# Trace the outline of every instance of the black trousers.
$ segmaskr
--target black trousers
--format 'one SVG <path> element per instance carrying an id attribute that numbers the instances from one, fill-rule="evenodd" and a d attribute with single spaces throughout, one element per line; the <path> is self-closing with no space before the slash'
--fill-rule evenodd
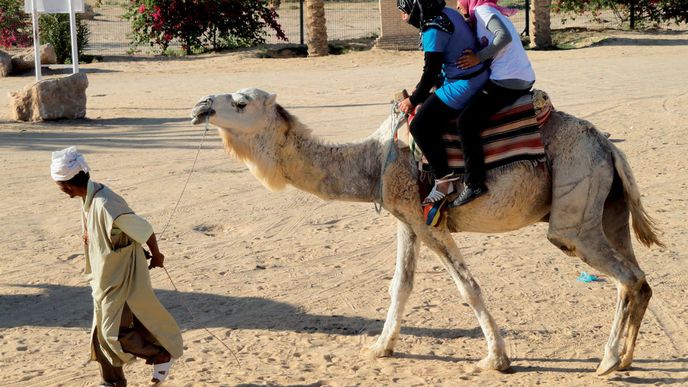
<path id="1" fill-rule="evenodd" d="M 489 117 L 498 111 L 514 102 L 523 95 L 529 92 L 529 90 L 517 90 L 501 87 L 489 80 L 481 91 L 476 95 L 463 111 L 459 118 L 458 128 L 462 144 L 466 171 L 464 180 L 466 184 L 475 187 L 484 184 L 486 176 L 483 146 L 480 134 L 487 126 Z"/>
<path id="2" fill-rule="evenodd" d="M 431 166 L 433 174 L 436 178 L 440 178 L 452 172 L 448 165 L 447 155 L 442 136 L 448 127 L 449 121 L 459 116 L 461 110 L 456 110 L 446 105 L 433 93 L 420 107 L 410 125 L 410 131 L 413 137 Z"/>

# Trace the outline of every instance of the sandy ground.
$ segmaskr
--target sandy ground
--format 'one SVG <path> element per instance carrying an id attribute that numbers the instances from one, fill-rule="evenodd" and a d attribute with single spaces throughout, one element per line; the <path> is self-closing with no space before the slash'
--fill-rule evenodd
<path id="1" fill-rule="evenodd" d="M 265 190 L 243 165 L 225 155 L 215 131 L 209 132 L 177 212 L 171 214 L 190 171 L 204 128 L 188 124 L 189 110 L 201 96 L 257 86 L 278 94 L 278 101 L 325 139 L 335 142 L 352 141 L 374 131 L 388 113 L 392 92 L 415 84 L 422 64 L 420 52 L 368 51 L 315 59 L 257 59 L 247 52 L 169 60 L 159 59 L 96 63 L 83 66 L 89 77 L 87 120 L 32 124 L 8 122 L 8 93 L 33 81 L 31 75 L 0 79 L 0 216 L 3 232 L 0 241 L 0 386 L 87 386 L 99 382 L 97 363 L 87 363 L 87 347 L 91 318 L 91 303 L 79 236 L 78 200 L 70 200 L 56 188 L 49 175 L 50 152 L 74 144 L 87 156 L 94 179 L 105 183 L 126 197 L 132 207 L 152 222 L 159 234 L 172 214 L 173 221 L 162 237 L 161 248 L 178 293 L 160 269 L 151 272 L 154 286 L 183 329 L 186 351 L 174 368 L 168 386 L 247 385 L 580 385 L 688 384 L 688 267 L 686 221 L 688 178 L 686 169 L 688 106 L 688 34 L 622 34 L 606 43 L 576 50 L 529 53 L 538 76 L 537 86 L 549 93 L 557 108 L 590 120 L 609 133 L 628 156 L 647 207 L 663 231 L 667 249 L 647 249 L 636 243 L 636 252 L 655 292 L 640 333 L 633 369 L 601 378 L 593 375 L 611 324 L 616 292 L 612 282 L 580 283 L 575 278 L 589 267 L 561 253 L 545 239 L 545 223 L 502 235 L 462 234 L 455 237 L 482 288 L 486 303 L 503 330 L 514 373 L 480 372 L 474 364 L 485 354 L 485 343 L 474 316 L 432 253 L 423 248 L 397 351 L 391 358 L 369 360 L 358 352 L 379 334 L 389 301 L 387 289 L 393 270 L 395 220 L 386 212 L 378 215 L 371 204 L 327 202 L 291 188 L 277 194 Z M 147 385 L 150 368 L 139 360 L 125 369 L 132 386 Z M 238 360 L 205 331 L 207 327 L 235 352 Z"/>

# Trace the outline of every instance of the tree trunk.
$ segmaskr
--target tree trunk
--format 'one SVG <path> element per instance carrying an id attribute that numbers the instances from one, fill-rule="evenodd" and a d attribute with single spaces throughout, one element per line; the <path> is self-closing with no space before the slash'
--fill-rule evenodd
<path id="1" fill-rule="evenodd" d="M 530 47 L 533 49 L 544 49 L 551 48 L 553 44 L 552 41 L 550 23 L 551 0 L 532 0 L 531 5 L 531 25 L 529 29 L 530 34 Z"/>
<path id="2" fill-rule="evenodd" d="M 306 7 L 307 43 L 309 56 L 324 56 L 328 55 L 328 47 L 326 23 L 324 4 L 324 0 L 306 0 Z"/>

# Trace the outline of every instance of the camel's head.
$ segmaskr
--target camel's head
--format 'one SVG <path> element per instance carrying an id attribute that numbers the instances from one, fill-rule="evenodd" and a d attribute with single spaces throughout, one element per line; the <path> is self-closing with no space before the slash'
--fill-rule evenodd
<path id="1" fill-rule="evenodd" d="M 276 95 L 254 88 L 240 90 L 234 93 L 204 96 L 192 109 L 192 124 L 199 124 L 209 117 L 209 122 L 219 128 L 235 135 L 245 133 L 249 133 L 264 129 L 274 114 Z"/>
<path id="2" fill-rule="evenodd" d="M 231 154 L 244 161 L 254 174 L 270 189 L 278 189 L 284 186 L 284 180 L 279 170 L 278 151 L 285 142 L 287 133 L 296 121 L 288 112 L 276 103 L 276 95 L 254 88 L 250 88 L 227 94 L 210 95 L 202 98 L 192 109 L 192 124 L 201 124 L 207 121 L 218 128 L 226 149 Z"/>

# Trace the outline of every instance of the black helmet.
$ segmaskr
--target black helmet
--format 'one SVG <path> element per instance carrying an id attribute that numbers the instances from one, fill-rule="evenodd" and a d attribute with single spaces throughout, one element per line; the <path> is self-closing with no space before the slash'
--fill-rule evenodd
<path id="1" fill-rule="evenodd" d="M 442 10 L 446 5 L 445 0 L 397 0 L 397 7 L 403 12 L 409 15 L 408 23 L 417 28 L 420 28 L 422 21 L 432 18 L 441 14 Z"/>

